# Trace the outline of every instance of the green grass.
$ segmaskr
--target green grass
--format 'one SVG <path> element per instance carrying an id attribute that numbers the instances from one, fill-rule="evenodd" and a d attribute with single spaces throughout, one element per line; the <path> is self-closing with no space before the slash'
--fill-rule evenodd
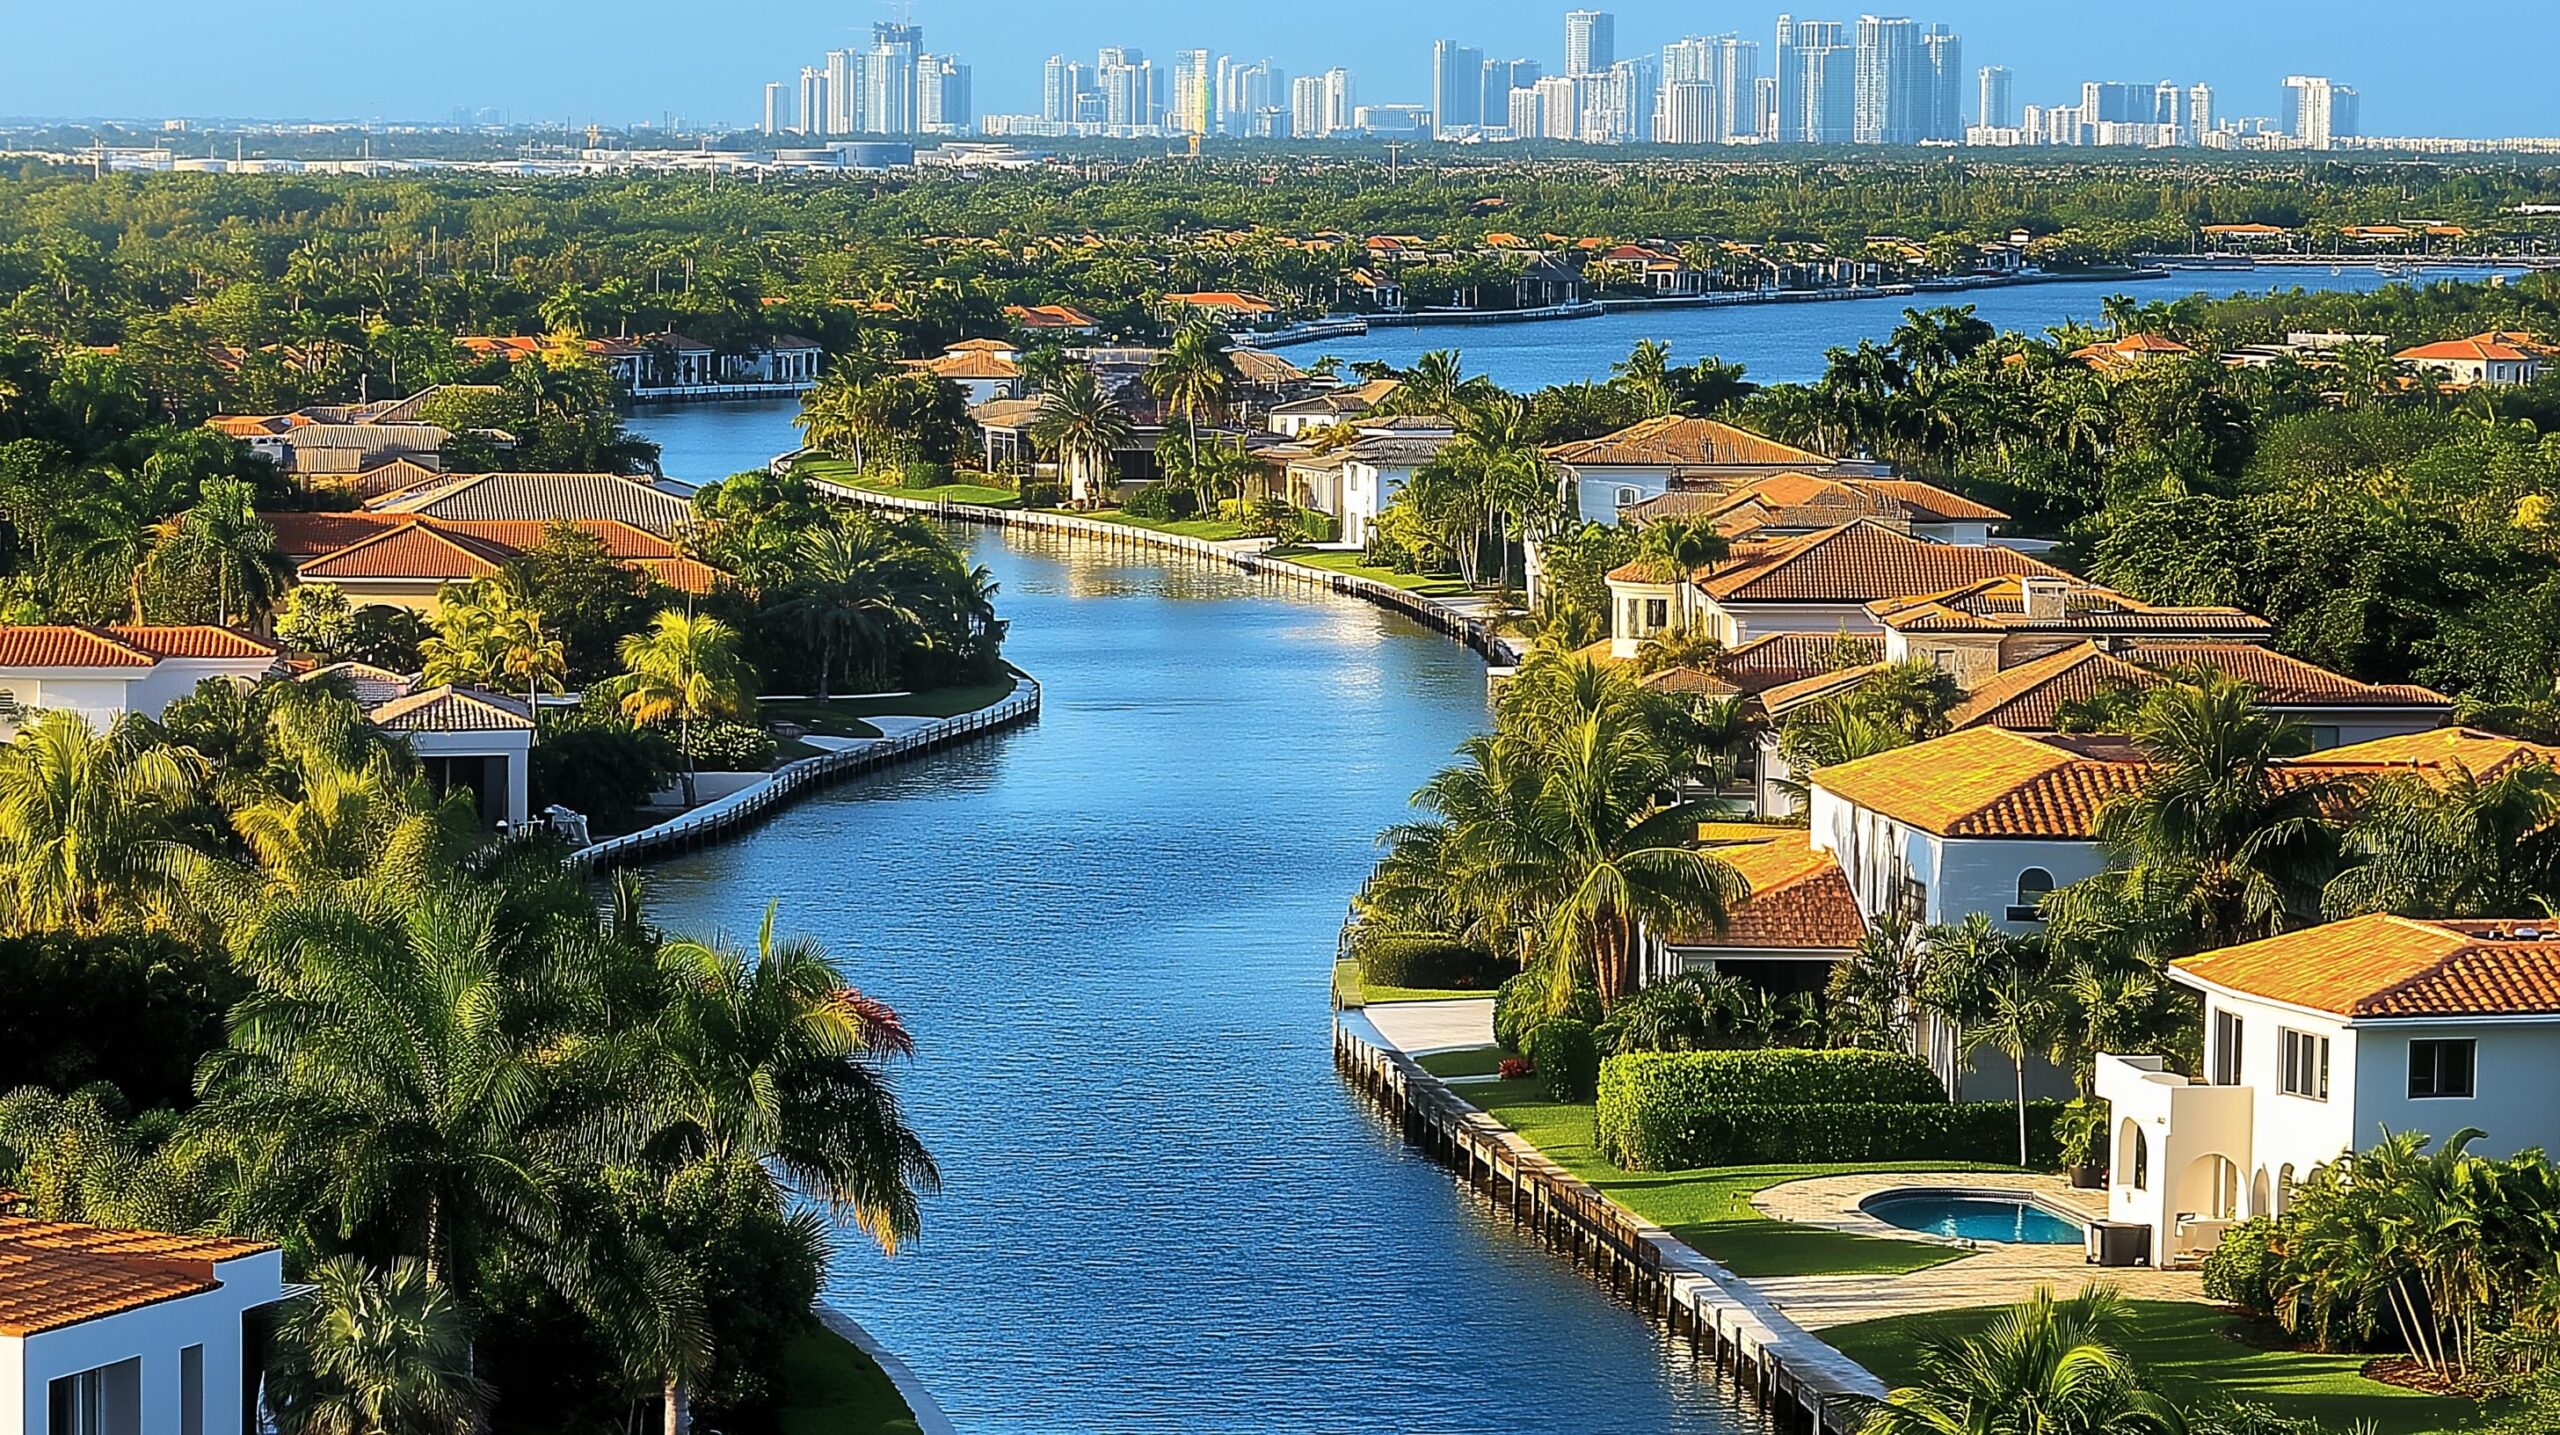
<path id="1" fill-rule="evenodd" d="M 1761 1165 L 1659 1172 L 1625 1172 L 1601 1156 L 1596 1147 L 1593 1105 L 1553 1101 L 1531 1080 L 1460 1087 L 1461 1095 L 1522 1135 L 1571 1172 L 1741 1276 L 1897 1275 L 1961 1258 L 1963 1251 L 1942 1245 L 1877 1238 L 1770 1220 L 1751 1207 L 1751 1197 L 1768 1187 L 1804 1178 L 1875 1171 L 1968 1169 L 1962 1163 Z"/>
<path id="2" fill-rule="evenodd" d="M 915 488 L 903 487 L 895 474 L 863 472 L 848 461 L 827 459 L 802 459 L 796 467 L 805 476 L 921 501 L 948 501 L 994 507 L 1009 507 L 1018 502 L 1019 494 L 1012 488 L 976 483 L 959 482 Z"/>
<path id="3" fill-rule="evenodd" d="M 1433 1053 L 1415 1059 L 1426 1070 L 1439 1077 L 1486 1076 L 1495 1074 L 1501 1061 L 1510 1055 L 1497 1046 L 1487 1046 Z"/>
<path id="4" fill-rule="evenodd" d="M 1012 695 L 1013 679 L 1008 677 L 987 682 L 935 689 L 899 696 L 872 696 L 832 699 L 822 707 L 813 698 L 766 700 L 760 704 L 760 716 L 766 721 L 785 720 L 799 723 L 813 732 L 838 736 L 881 736 L 880 731 L 865 719 L 886 716 L 951 717 L 989 707 Z"/>
<path id="5" fill-rule="evenodd" d="M 1057 509 L 1057 513 L 1172 535 L 1212 541 L 1228 541 L 1248 536 L 1241 525 L 1222 520 L 1194 518 L 1173 520 L 1135 517 L 1118 510 L 1103 509 L 1093 510 Z"/>
<path id="6" fill-rule="evenodd" d="M 1365 990 L 1367 1003 L 1490 999 L 1494 994 L 1491 990 L 1429 989 L 1367 984 Z"/>
<path id="7" fill-rule="evenodd" d="M 868 1355 L 822 1326 L 801 1336 L 785 1349 L 783 1364 L 783 1395 L 776 1422 L 780 1435 L 917 1435 L 921 1427 L 885 1373 Z"/>
<path id="8" fill-rule="evenodd" d="M 2183 1405 L 2208 1405 L 2226 1400 L 2264 1405 L 2286 1416 L 2319 1420 L 2323 1429 L 2352 1430 L 2359 1421 L 2371 1421 L 2382 1435 L 2426 1435 L 2483 1428 L 2486 1421 L 2479 1407 L 2460 1398 L 2427 1395 L 2368 1380 L 2358 1373 L 2366 1357 L 2264 1348 L 2245 1339 L 2247 1323 L 2215 1307 L 2185 1302 L 2134 1301 L 2132 1325 L 2121 1343 L 2125 1353 L 2164 1396 Z M 1916 1377 L 1922 1352 L 1929 1340 L 1977 1334 L 1999 1315 L 1999 1308 L 1976 1308 L 1865 1321 L 1821 1331 L 1822 1338 L 1894 1386 Z"/>
<path id="9" fill-rule="evenodd" d="M 1473 591 L 1459 579 L 1446 575 L 1428 575 L 1402 572 L 1365 563 L 1361 554 L 1342 550 L 1275 549 L 1268 555 L 1299 565 L 1368 579 L 1429 597 L 1467 596 Z"/>

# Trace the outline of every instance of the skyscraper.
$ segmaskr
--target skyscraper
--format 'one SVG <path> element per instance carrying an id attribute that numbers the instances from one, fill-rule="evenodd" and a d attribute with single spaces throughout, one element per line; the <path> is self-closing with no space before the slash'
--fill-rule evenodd
<path id="1" fill-rule="evenodd" d="M 1062 123 L 1075 121 L 1077 115 L 1077 100 L 1084 88 L 1083 67 L 1061 54 L 1051 55 L 1043 67 L 1042 119 Z"/>
<path id="2" fill-rule="evenodd" d="M 1917 119 L 1920 140 L 1960 141 L 1964 130 L 1962 58 L 1961 38 L 1942 25 L 1931 25 L 1920 39 L 1925 73 L 1925 102 Z"/>
<path id="3" fill-rule="evenodd" d="M 1715 139 L 1726 142 L 1759 134 L 1758 94 L 1759 88 L 1759 46 L 1756 42 L 1725 34 L 1710 41 L 1714 48 L 1707 80 L 1715 87 Z"/>
<path id="4" fill-rule="evenodd" d="M 787 82 L 768 82 L 764 88 L 762 132 L 770 137 L 784 133 L 787 123 L 787 106 L 789 102 L 791 87 Z"/>
<path id="5" fill-rule="evenodd" d="M 1614 15 L 1599 10 L 1572 10 L 1565 15 L 1565 72 L 1569 77 L 1607 73 L 1616 62 L 1614 38 Z"/>
<path id="6" fill-rule="evenodd" d="M 1480 88 L 1480 111 L 1483 123 L 1489 126 L 1508 123 L 1510 116 L 1510 96 L 1516 91 L 1534 86 L 1543 72 L 1538 61 L 1526 59 L 1485 61 Z M 1515 138 L 1530 138 L 1535 136 L 1519 134 L 1515 129 Z"/>
<path id="7" fill-rule="evenodd" d="M 1922 112 L 1927 70 L 1916 24 L 1908 18 L 1867 15 L 1857 21 L 1853 129 L 1855 144 L 1906 145 L 1920 139 L 1919 117 Z"/>
<path id="8" fill-rule="evenodd" d="M 2014 127 L 2017 122 L 2014 104 L 2014 78 L 2011 70 L 2004 66 L 1985 66 L 1978 73 L 1977 122 L 1986 127 L 2005 128 Z"/>
<path id="9" fill-rule="evenodd" d="M 1434 136 L 1446 136 L 1460 129 L 1480 126 L 1484 121 L 1483 106 L 1484 56 L 1482 50 L 1445 39 L 1433 43 L 1431 104 Z"/>
<path id="10" fill-rule="evenodd" d="M 1542 93 L 1536 80 L 1529 85 L 1512 89 L 1507 95 L 1505 111 L 1508 131 L 1515 140 L 1543 139 L 1545 129 L 1542 105 Z"/>
<path id="11" fill-rule="evenodd" d="M 1716 91 L 1712 85 L 1702 80 L 1676 80 L 1666 78 L 1662 85 L 1653 139 L 1661 143 L 1691 145 L 1712 143 L 1722 138 L 1716 131 Z"/>
<path id="12" fill-rule="evenodd" d="M 1337 67 L 1327 71 L 1324 77 L 1322 131 L 1325 136 L 1348 135 L 1357 129 L 1356 113 L 1357 101 L 1353 77 L 1347 69 Z"/>
<path id="13" fill-rule="evenodd" d="M 1291 135 L 1296 138 L 1323 138 L 1325 77 L 1308 75 L 1295 78 L 1290 85 L 1290 103 Z"/>
<path id="14" fill-rule="evenodd" d="M 921 27 L 908 23 L 880 22 L 872 26 L 874 42 L 866 63 L 862 130 L 877 134 L 904 135 L 917 132 L 916 72 L 922 34 Z"/>
<path id="15" fill-rule="evenodd" d="M 2187 90 L 2186 126 L 2191 142 L 2202 143 L 2205 136 L 2214 132 L 2216 125 L 2215 93 L 2209 84 L 2197 83 Z"/>
<path id="16" fill-rule="evenodd" d="M 1209 135 L 1213 88 L 1210 53 L 1203 48 L 1178 52 L 1175 61 L 1171 106 L 1167 121 L 1168 127 L 1177 134 Z"/>
<path id="17" fill-rule="evenodd" d="M 1829 21 L 1799 21 L 1781 14 L 1777 33 L 1774 138 L 1783 143 L 1848 143 L 1852 133 L 1855 68 L 1842 23 Z"/>
<path id="18" fill-rule="evenodd" d="M 1559 76 L 1542 77 L 1534 87 L 1540 126 L 1539 137 L 1551 140 L 1571 141 L 1581 137 L 1582 92 L 1590 85 L 1590 77 Z"/>
<path id="19" fill-rule="evenodd" d="M 2328 78 L 2296 75 L 2284 80 L 2288 102 L 2285 113 L 2288 133 L 2306 148 L 2325 150 L 2332 147 L 2335 139 L 2359 134 L 2360 96 L 2355 88 L 2337 84 Z"/>
<path id="20" fill-rule="evenodd" d="M 928 134 L 966 134 L 975 126 L 970 67 L 950 55 L 920 55 L 917 67 L 917 132 Z"/>
<path id="21" fill-rule="evenodd" d="M 829 102 L 826 70 L 816 67 L 804 67 L 800 73 L 794 131 L 802 136 L 817 136 L 826 133 L 826 115 Z"/>
<path id="22" fill-rule="evenodd" d="M 826 58 L 828 93 L 826 133 L 830 135 L 844 135 L 856 132 L 859 127 L 859 99 L 862 89 L 860 74 L 862 56 L 850 50 L 839 49 L 829 52 Z"/>

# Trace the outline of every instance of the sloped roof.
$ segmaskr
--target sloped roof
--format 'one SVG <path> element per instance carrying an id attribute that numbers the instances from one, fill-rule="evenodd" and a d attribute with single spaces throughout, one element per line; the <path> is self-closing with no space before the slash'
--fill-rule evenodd
<path id="1" fill-rule="evenodd" d="M 2333 748 L 2318 755 L 2322 764 L 2446 770 L 2459 766 L 2480 777 L 2491 776 L 2517 764 L 2532 762 L 2560 765 L 2560 748 L 2472 728 L 2446 727 Z"/>
<path id="2" fill-rule="evenodd" d="M 520 700 L 476 689 L 447 685 L 406 694 L 374 709 L 368 714 L 375 727 L 394 732 L 529 731 L 535 726 L 529 711 Z"/>
<path id="3" fill-rule="evenodd" d="M 1731 866 L 1746 882 L 1749 894 L 1730 908 L 1727 927 L 1720 933 L 1710 926 L 1667 934 L 1664 940 L 1671 946 L 1734 949 L 1836 951 L 1852 949 L 1865 934 L 1865 926 L 1852 891 L 1833 854 L 1811 848 L 1805 835 L 1798 831 L 1766 841 L 1709 847 L 1710 854 Z"/>
<path id="4" fill-rule="evenodd" d="M 910 366 L 949 380 L 1007 380 L 1019 378 L 1022 372 L 1019 364 L 1001 353 L 975 349 L 956 348 L 952 351 L 933 359 L 909 361 Z"/>
<path id="5" fill-rule="evenodd" d="M 2474 362 L 2538 362 L 2541 356 L 2495 335 L 2482 335 L 2468 338 L 2436 342 L 2400 351 L 2395 358 L 2421 362 L 2469 361 Z"/>
<path id="6" fill-rule="evenodd" d="M 276 646 L 235 630 L 211 625 L 121 625 L 102 627 L 75 625 L 0 625 L 0 668 L 147 668 L 171 659 L 212 659 L 271 662 L 281 654 Z"/>
<path id="7" fill-rule="evenodd" d="M 1829 456 L 1783 443 L 1719 421 L 1678 415 L 1666 415 L 1644 420 L 1602 437 L 1556 445 L 1547 451 L 1556 461 L 1579 467 L 1634 466 L 1643 467 L 1793 465 L 1829 466 L 1835 461 Z"/>
<path id="8" fill-rule="evenodd" d="M 2005 837 L 2086 840 L 2094 838 L 2099 810 L 2108 799 L 2136 790 L 2148 766 L 2140 762 L 2086 754 L 2062 743 L 1991 726 L 1978 726 L 1925 742 L 1816 771 L 1812 784 L 1840 798 L 1922 830 L 1949 837 Z"/>
<path id="9" fill-rule="evenodd" d="M 1006 305 L 1003 312 L 1022 327 L 1034 329 L 1088 329 L 1098 327 L 1098 320 L 1081 310 L 1067 304 L 1043 304 L 1039 305 Z"/>
<path id="10" fill-rule="evenodd" d="M 371 500 L 367 508 L 380 512 L 412 512 L 449 520 L 507 520 L 602 519 L 619 521 L 665 535 L 692 522 L 692 504 L 641 479 L 602 473 L 564 474 L 499 472 L 469 476 Z"/>
<path id="11" fill-rule="evenodd" d="M 1717 668 L 1743 690 L 1755 692 L 1835 670 L 1846 657 L 1852 666 L 1881 661 L 1884 655 L 1883 641 L 1879 636 L 1790 632 L 1767 635 L 1726 650 Z"/>
<path id="12" fill-rule="evenodd" d="M 2048 570 L 2046 574 L 2003 574 L 1939 590 L 1924 590 L 1870 604 L 1869 613 L 1881 624 L 1896 631 L 2001 633 L 2045 631 L 2102 634 L 2149 634 L 2206 637 L 2257 636 L 2272 632 L 2269 622 L 2235 607 L 2172 607 L 2149 604 L 2125 594 Z M 2057 576 L 2067 579 L 2059 618 L 2032 618 L 2028 615 L 2024 577 Z"/>
<path id="13" fill-rule="evenodd" d="M 1813 529 L 1833 527 L 1863 517 L 1883 520 L 1891 526 L 1962 521 L 1999 522 L 2009 515 L 1922 481 L 1829 476 L 1791 470 L 1735 484 L 1671 490 L 1628 507 L 1622 516 L 1640 524 L 1664 517 L 1709 521 L 1730 538 L 1770 528 Z"/>
<path id="14" fill-rule="evenodd" d="M 1936 593 L 2000 576 L 2047 576 L 2069 580 L 2071 575 L 2027 555 L 2002 547 L 1937 543 L 1914 538 L 1873 522 L 1863 520 L 1789 539 L 1738 548 L 1731 557 L 1703 571 L 1696 580 L 1699 587 L 1718 602 L 1874 603 L 1916 594 Z"/>
<path id="15" fill-rule="evenodd" d="M 274 644 L 233 629 L 212 625 L 114 625 L 105 630 L 118 640 L 157 659 L 273 660 L 281 655 L 281 649 Z"/>
<path id="16" fill-rule="evenodd" d="M 2187 981 L 2355 1019 L 2560 1015 L 2560 939 L 2541 941 L 2536 918 L 2495 921 L 2426 921 L 2372 914 L 2176 960 L 2171 969 Z"/>
<path id="17" fill-rule="evenodd" d="M 2416 707 L 2451 711 L 2452 699 L 2417 684 L 2369 684 L 2252 642 L 2137 640 L 2126 648 L 2124 655 L 2150 669 L 2169 671 L 2206 667 L 2250 684 L 2261 703 L 2273 707 Z"/>
<path id="18" fill-rule="evenodd" d="M 357 702 L 369 709 L 407 695 L 413 690 L 415 681 L 412 677 L 368 664 L 352 661 L 342 661 L 316 667 L 297 676 L 296 681 L 313 682 L 343 677 L 352 689 Z"/>
<path id="19" fill-rule="evenodd" d="M 1999 672 L 1970 690 L 1946 716 L 1952 729 L 1989 725 L 2026 731 L 2052 731 L 2060 709 L 2066 703 L 2086 700 L 2111 689 L 2147 689 L 2163 680 L 2154 672 L 2100 650 L 2094 643 L 2083 642 Z"/>
<path id="20" fill-rule="evenodd" d="M 303 563 L 297 571 L 305 582 L 376 579 L 432 581 L 459 581 L 491 575 L 516 552 L 500 544 L 457 534 L 436 523 L 409 523 L 386 528 L 354 543 Z"/>
<path id="21" fill-rule="evenodd" d="M 274 1250 L 271 1245 L 223 1238 L 192 1237 L 0 1216 L 0 1337 L 22 1338 L 218 1288 L 215 1263 Z"/>
<path id="22" fill-rule="evenodd" d="M 1782 717 L 1793 709 L 1855 690 L 1884 665 L 1879 662 L 1832 670 L 1768 687 L 1759 693 L 1761 704 L 1772 718 Z"/>

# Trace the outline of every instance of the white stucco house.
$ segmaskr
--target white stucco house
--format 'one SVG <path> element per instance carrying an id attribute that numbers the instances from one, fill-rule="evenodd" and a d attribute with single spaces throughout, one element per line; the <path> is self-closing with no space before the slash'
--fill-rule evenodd
<path id="1" fill-rule="evenodd" d="M 2492 331 L 2468 337 L 2423 345 L 2399 351 L 2394 358 L 2411 369 L 2431 372 L 2451 384 L 2464 387 L 2508 387 L 2535 383 L 2541 376 L 2550 348 L 2536 336 L 2516 332 Z"/>
<path id="2" fill-rule="evenodd" d="M 521 827 L 531 815 L 529 796 L 531 753 L 536 737 L 536 721 L 523 699 L 470 688 L 445 686 L 412 690 L 370 707 L 366 715 L 376 728 L 405 739 L 439 792 L 465 788 L 474 795 L 481 820 L 491 826 Z M 360 685 L 369 680 L 365 674 L 347 671 L 349 680 Z M 341 672 L 361 665 L 340 665 Z"/>
<path id="3" fill-rule="evenodd" d="M 281 652 L 275 645 L 234 630 L 212 626 L 153 626 L 0 625 L 0 740 L 14 734 L 28 713 L 67 709 L 102 730 L 128 714 L 156 718 L 176 699 L 187 695 L 208 677 L 257 682 L 280 668 Z"/>
<path id="4" fill-rule="evenodd" d="M 2424 921 L 2377 914 L 2178 960 L 2170 976 L 2202 997 L 2206 1037 L 2203 1079 L 2180 1076 L 2156 1056 L 2102 1056 L 2097 1094 L 2110 1105 L 2109 1218 L 2149 1228 L 2153 1264 L 2186 1264 L 2209 1252 L 2232 1222 L 2284 1211 L 2296 1184 L 2315 1169 L 2390 1132 L 2422 1132 L 2440 1139 L 2466 1127 L 2485 1133 L 2472 1149 L 2495 1156 L 2560 1142 L 2560 927 L 2544 919 Z"/>
<path id="5" fill-rule="evenodd" d="M 909 361 L 909 366 L 943 379 L 961 388 L 971 408 L 997 400 L 1021 398 L 1024 378 L 1019 347 L 1007 340 L 983 338 L 960 341 L 947 347 L 939 357 Z"/>
<path id="6" fill-rule="evenodd" d="M 262 1243 L 0 1217 L 0 1435 L 253 1435 L 266 1336 L 284 1292 L 280 1251 Z"/>
<path id="7" fill-rule="evenodd" d="M 1417 472 L 1434 458 L 1455 438 L 1451 421 L 1435 416 L 1384 416 L 1345 420 L 1357 438 L 1288 460 L 1284 470 L 1289 489 L 1308 507 L 1340 519 L 1339 541 L 1347 545 L 1364 546 L 1379 515 Z"/>
<path id="8" fill-rule="evenodd" d="M 1608 523 L 1618 522 L 1620 511 L 1682 486 L 1695 487 L 1745 483 L 1794 471 L 1819 476 L 1854 475 L 1885 478 L 1891 469 L 1867 460 L 1841 459 L 1777 441 L 1716 420 L 1666 415 L 1647 419 L 1605 436 L 1553 445 L 1547 452 L 1566 472 L 1582 521 Z"/>

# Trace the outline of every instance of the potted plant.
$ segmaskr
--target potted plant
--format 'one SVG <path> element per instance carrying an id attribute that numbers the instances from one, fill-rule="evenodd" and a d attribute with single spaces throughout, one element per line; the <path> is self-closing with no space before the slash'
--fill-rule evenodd
<path id="1" fill-rule="evenodd" d="M 2062 1162 L 2073 1189 L 2100 1189 L 2106 1182 L 2105 1143 L 2109 1112 L 2106 1104 L 2084 1096 L 2075 1099 L 2064 1107 L 2056 1126 Z"/>

